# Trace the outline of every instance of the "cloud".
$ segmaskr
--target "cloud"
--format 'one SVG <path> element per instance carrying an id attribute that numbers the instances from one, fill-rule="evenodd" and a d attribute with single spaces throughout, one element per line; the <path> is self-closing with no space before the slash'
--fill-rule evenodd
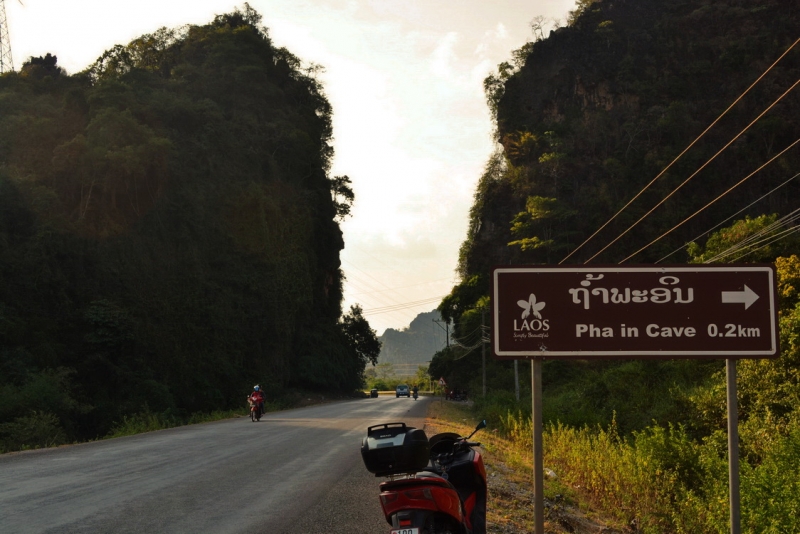
<path id="1" fill-rule="evenodd" d="M 454 49 L 459 40 L 459 36 L 457 32 L 448 32 L 439 38 L 438 42 L 431 56 L 429 63 L 429 71 L 440 78 L 445 77 L 451 77 L 453 74 L 453 68 L 458 59 Z"/>

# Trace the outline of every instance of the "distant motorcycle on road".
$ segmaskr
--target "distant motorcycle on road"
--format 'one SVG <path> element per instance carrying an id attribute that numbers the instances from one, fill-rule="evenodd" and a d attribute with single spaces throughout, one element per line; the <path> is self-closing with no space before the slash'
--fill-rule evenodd
<path id="1" fill-rule="evenodd" d="M 260 404 L 254 399 L 250 396 L 248 396 L 248 400 L 250 409 L 250 413 L 251 421 L 255 422 L 259 421 L 262 414 L 261 411 Z"/>

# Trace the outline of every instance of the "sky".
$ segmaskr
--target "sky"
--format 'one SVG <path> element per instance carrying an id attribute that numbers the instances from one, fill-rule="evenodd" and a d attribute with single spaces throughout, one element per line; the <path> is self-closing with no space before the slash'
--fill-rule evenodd
<path id="1" fill-rule="evenodd" d="M 536 16 L 564 21 L 576 0 L 250 0 L 249 4 L 261 14 L 272 40 L 306 62 L 321 65 L 325 70 L 318 77 L 333 108 L 334 150 L 331 176 L 348 175 L 356 196 L 351 216 L 342 223 L 345 247 L 340 256 L 345 277 L 345 310 L 357 302 L 379 336 L 388 328 L 405 329 L 417 314 L 433 310 L 458 281 L 456 270 L 459 246 L 465 239 L 475 186 L 493 149 L 492 122 L 483 91 L 483 79 L 533 36 L 529 23 Z M 1 0 L 5 5 L 14 66 L 18 69 L 30 56 L 57 55 L 59 65 L 71 74 L 83 70 L 108 49 L 164 27 L 174 28 L 187 24 L 204 24 L 245 4 L 241 0 Z"/>

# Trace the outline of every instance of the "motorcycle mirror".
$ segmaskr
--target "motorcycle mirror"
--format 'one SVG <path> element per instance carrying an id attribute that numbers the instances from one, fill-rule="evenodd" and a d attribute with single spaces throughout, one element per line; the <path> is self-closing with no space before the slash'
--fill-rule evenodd
<path id="1" fill-rule="evenodd" d="M 475 429 L 466 439 L 468 440 L 476 433 L 487 426 L 486 420 L 484 419 L 477 425 Z"/>

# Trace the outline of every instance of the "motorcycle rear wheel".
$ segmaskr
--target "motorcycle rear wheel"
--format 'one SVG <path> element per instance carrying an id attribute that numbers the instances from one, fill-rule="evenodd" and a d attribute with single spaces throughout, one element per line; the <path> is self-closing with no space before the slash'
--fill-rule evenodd
<path id="1" fill-rule="evenodd" d="M 422 530 L 421 533 L 424 534 L 461 534 L 462 530 L 459 528 L 455 528 L 448 526 L 438 526 L 431 530 Z"/>
<path id="2" fill-rule="evenodd" d="M 425 526 L 422 530 L 422 534 L 462 534 L 463 531 L 460 525 L 447 515 L 441 514 L 433 514 L 426 522 Z"/>

